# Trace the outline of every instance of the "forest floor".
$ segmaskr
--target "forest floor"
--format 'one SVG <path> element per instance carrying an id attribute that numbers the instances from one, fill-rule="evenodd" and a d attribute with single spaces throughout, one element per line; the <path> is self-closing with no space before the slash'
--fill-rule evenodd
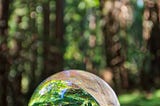
<path id="1" fill-rule="evenodd" d="M 143 93 L 139 91 L 135 91 L 131 93 L 123 94 L 119 96 L 119 99 L 121 106 L 160 106 L 160 90 L 158 90 L 154 91 L 152 94 L 148 94 L 147 97 L 145 94 L 141 94 Z"/>

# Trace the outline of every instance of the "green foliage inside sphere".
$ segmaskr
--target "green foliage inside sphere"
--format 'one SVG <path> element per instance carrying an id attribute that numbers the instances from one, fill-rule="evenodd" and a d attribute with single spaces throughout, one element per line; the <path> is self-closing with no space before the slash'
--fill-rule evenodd
<path id="1" fill-rule="evenodd" d="M 72 84 L 72 83 L 66 81 L 56 80 L 50 80 L 52 81 L 45 82 L 40 85 L 36 90 L 33 95 L 29 103 L 29 106 L 99 106 L 99 105 L 95 99 L 88 93 L 82 89 L 77 86 Z"/>

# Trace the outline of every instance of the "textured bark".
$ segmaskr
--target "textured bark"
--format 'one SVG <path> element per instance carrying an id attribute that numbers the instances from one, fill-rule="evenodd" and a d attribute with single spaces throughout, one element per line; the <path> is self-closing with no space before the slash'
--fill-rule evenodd
<path id="1" fill-rule="evenodd" d="M 1 89 L 0 94 L 0 105 L 3 106 L 7 106 L 7 74 L 9 70 L 8 71 L 9 67 L 9 63 L 7 50 L 8 52 L 7 45 L 7 40 L 6 42 L 7 37 L 8 21 L 9 5 L 9 0 L 0 0 L 0 36 L 3 40 L 1 44 L 0 42 L 0 85 Z"/>

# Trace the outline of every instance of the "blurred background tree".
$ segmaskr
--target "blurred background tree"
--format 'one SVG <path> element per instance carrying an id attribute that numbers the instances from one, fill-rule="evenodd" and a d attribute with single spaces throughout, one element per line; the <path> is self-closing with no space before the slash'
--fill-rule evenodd
<path id="1" fill-rule="evenodd" d="M 160 2 L 159 0 L 155 1 L 151 1 L 147 0 L 144 2 L 145 4 L 143 18 L 143 30 L 144 48 L 144 52 L 149 55 L 146 55 L 144 60 L 143 65 L 144 66 L 141 71 L 141 82 L 143 86 L 144 89 L 148 92 L 152 92 L 153 88 L 154 90 L 153 86 L 157 88 L 160 87 L 159 83 L 160 79 L 160 71 L 159 73 L 160 67 L 160 52 L 159 54 L 160 46 L 159 40 L 160 38 L 159 34 L 160 32 Z M 148 85 L 149 82 L 152 85 Z"/>
<path id="2" fill-rule="evenodd" d="M 1 7 L 0 14 L 0 52 L 1 50 L 0 55 L 0 65 L 1 63 L 0 70 L 0 84 L 1 88 L 0 93 L 0 98 L 1 100 L 0 105 L 5 105 L 3 106 L 7 105 L 7 81 L 8 83 L 7 79 L 10 65 L 9 60 L 8 51 L 7 42 L 8 32 L 7 34 L 8 27 L 9 11 L 9 1 L 7 0 L 6 1 L 2 0 L 0 2 L 0 9 Z"/>
<path id="3" fill-rule="evenodd" d="M 32 0 L 17 0 L 13 1 L 9 0 L 0 0 L 0 106 L 26 106 L 36 86 L 47 77 L 59 71 L 70 69 L 77 69 L 86 70 L 95 74 L 101 77 L 113 87 L 117 93 L 121 93 L 133 90 L 143 90 L 151 92 L 155 89 L 160 87 L 160 66 L 159 50 L 160 48 L 159 39 L 160 1 L 158 0 L 92 0 L 45 0 L 47 1 L 39 0 L 38 1 Z"/>

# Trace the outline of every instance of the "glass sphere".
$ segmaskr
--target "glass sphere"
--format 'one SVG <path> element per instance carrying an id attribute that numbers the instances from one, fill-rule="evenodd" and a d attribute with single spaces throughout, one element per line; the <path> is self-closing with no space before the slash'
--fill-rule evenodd
<path id="1" fill-rule="evenodd" d="M 42 82 L 35 91 L 32 96 L 29 103 L 29 106 L 120 106 L 117 97 L 112 89 L 107 83 L 97 76 L 88 72 L 84 71 L 76 70 L 70 70 L 66 71 L 63 71 L 53 75 Z"/>

